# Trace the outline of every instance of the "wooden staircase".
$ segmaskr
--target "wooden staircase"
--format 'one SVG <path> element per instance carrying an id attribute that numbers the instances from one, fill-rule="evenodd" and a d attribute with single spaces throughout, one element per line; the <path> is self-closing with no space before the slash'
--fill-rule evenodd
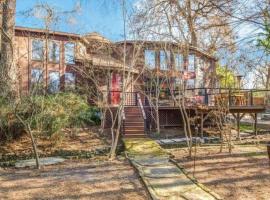
<path id="1" fill-rule="evenodd" d="M 142 112 L 140 108 L 141 107 L 135 106 L 124 107 L 124 112 L 125 118 L 123 122 L 123 131 L 124 137 L 128 137 L 139 138 L 146 137 L 144 125 L 144 120 Z"/>

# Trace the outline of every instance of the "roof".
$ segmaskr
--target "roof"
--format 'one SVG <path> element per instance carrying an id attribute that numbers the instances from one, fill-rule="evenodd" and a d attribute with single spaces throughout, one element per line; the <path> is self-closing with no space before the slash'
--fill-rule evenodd
<path id="1" fill-rule="evenodd" d="M 15 29 L 15 31 L 21 31 L 37 33 L 45 34 L 46 32 L 46 30 L 44 29 L 33 28 L 18 26 L 16 26 Z M 49 34 L 62 36 L 73 37 L 80 38 L 81 36 L 81 35 L 73 33 L 64 32 L 58 31 L 51 31 L 49 30 L 48 32 Z"/>
<path id="2" fill-rule="evenodd" d="M 93 33 L 89 33 L 83 36 L 85 39 L 94 41 L 98 41 L 104 43 L 112 43 L 112 42 L 100 34 L 96 32 L 91 32 Z"/>
<path id="3" fill-rule="evenodd" d="M 114 44 L 125 44 L 123 43 L 132 44 L 136 44 L 134 43 L 141 44 L 156 44 L 158 45 L 165 44 L 179 46 L 179 44 L 175 42 L 167 41 L 158 41 L 152 40 L 154 41 L 148 40 L 129 40 L 125 41 L 119 41 Z M 201 54 L 209 58 L 214 60 L 218 60 L 215 56 L 211 55 L 208 53 L 199 48 L 193 46 L 189 46 L 190 48 L 190 50 L 192 50 Z M 184 46 L 182 45 L 180 44 L 180 46 Z"/>
<path id="4" fill-rule="evenodd" d="M 75 58 L 79 61 L 85 62 L 89 62 L 94 66 L 98 68 L 100 67 L 101 69 L 104 67 L 108 67 L 105 69 L 109 69 L 122 70 L 129 71 L 133 73 L 138 73 L 140 72 L 136 69 L 129 68 L 128 66 L 124 66 L 123 62 L 110 56 L 104 56 L 93 54 L 87 54 L 87 56 L 81 57 L 79 57 Z"/>

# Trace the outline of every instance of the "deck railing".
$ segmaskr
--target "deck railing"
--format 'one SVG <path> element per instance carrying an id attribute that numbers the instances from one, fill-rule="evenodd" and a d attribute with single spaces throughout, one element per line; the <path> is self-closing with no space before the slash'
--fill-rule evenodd
<path id="1" fill-rule="evenodd" d="M 154 102 L 157 98 L 161 107 L 162 106 L 176 106 L 176 102 L 184 97 L 187 106 L 191 106 L 195 104 L 201 104 L 209 106 L 215 106 L 218 102 L 222 102 L 229 106 L 265 106 L 270 107 L 270 90 L 241 89 L 217 88 L 195 88 L 191 89 L 186 89 L 184 96 L 181 91 L 175 90 L 162 90 L 158 92 L 158 99 L 155 91 L 147 92 L 128 92 L 114 91 L 110 91 L 108 97 L 109 104 L 116 105 L 121 102 L 119 101 L 124 98 L 124 106 L 138 106 L 138 94 L 140 94 L 141 101 L 144 106 L 150 106 L 150 102 Z"/>

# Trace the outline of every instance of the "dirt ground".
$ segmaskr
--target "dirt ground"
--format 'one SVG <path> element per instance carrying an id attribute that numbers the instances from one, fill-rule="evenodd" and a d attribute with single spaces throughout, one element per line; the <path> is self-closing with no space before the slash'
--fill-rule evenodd
<path id="1" fill-rule="evenodd" d="M 92 128 L 69 129 L 65 129 L 59 138 L 37 137 L 37 144 L 39 152 L 46 155 L 60 149 L 63 150 L 74 151 L 78 151 L 82 150 L 86 151 L 90 151 L 98 148 L 102 148 L 106 146 L 106 138 L 101 138 L 98 133 L 97 127 L 90 127 Z M 32 150 L 31 141 L 29 135 L 23 135 L 23 136 L 15 140 L 3 144 L 2 145 L 0 141 L 0 159 L 2 154 L 3 155 L 9 154 L 20 155 L 24 154 L 25 155 L 31 154 Z"/>
<path id="2" fill-rule="evenodd" d="M 78 199 L 87 200 L 91 199 L 100 200 L 106 200 L 110 199 L 117 200 L 125 199 L 130 200 L 141 200 L 150 199 L 139 178 L 127 161 L 121 160 L 111 162 L 104 159 L 92 159 L 90 160 L 68 160 L 61 164 L 45 167 L 39 171 L 32 169 L 14 169 L 10 168 L 6 169 L 0 169 L 0 200 L 22 200 L 31 199 L 46 200 L 50 199 L 54 200 L 63 199 Z"/>
<path id="3" fill-rule="evenodd" d="M 239 145 L 234 147 L 232 155 L 227 154 L 228 150 L 224 149 L 224 153 L 219 153 L 219 147 L 202 147 L 197 149 L 195 176 L 199 182 L 204 184 L 226 200 L 270 200 L 270 163 L 266 153 L 266 146 L 254 146 L 256 145 L 242 146 Z M 187 149 L 172 149 L 171 152 L 180 165 L 184 166 L 191 176 L 193 173 L 194 159 L 187 158 Z"/>

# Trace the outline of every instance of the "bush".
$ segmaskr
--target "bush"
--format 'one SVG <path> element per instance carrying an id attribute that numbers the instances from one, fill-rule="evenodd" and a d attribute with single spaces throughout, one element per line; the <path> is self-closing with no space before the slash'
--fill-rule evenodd
<path id="1" fill-rule="evenodd" d="M 30 125 L 31 129 L 44 135 L 52 137 L 56 134 L 61 134 L 61 129 L 69 127 L 79 127 L 93 125 L 100 123 L 99 110 L 96 108 L 89 106 L 87 102 L 87 98 L 84 96 L 77 95 L 73 93 L 60 93 L 60 94 L 41 96 L 26 96 L 21 99 L 20 103 L 16 105 L 0 99 L 0 137 L 9 138 L 14 138 L 14 136 L 19 135 L 23 133 L 25 128 L 16 115 L 20 117 L 24 122 Z"/>
<path id="2" fill-rule="evenodd" d="M 12 106 L 9 102 L 2 98 L 0 98 L 0 141 L 11 140 L 11 139 L 19 137 L 25 132 L 24 129 L 23 125 L 19 122 L 17 120 L 14 114 Z"/>

